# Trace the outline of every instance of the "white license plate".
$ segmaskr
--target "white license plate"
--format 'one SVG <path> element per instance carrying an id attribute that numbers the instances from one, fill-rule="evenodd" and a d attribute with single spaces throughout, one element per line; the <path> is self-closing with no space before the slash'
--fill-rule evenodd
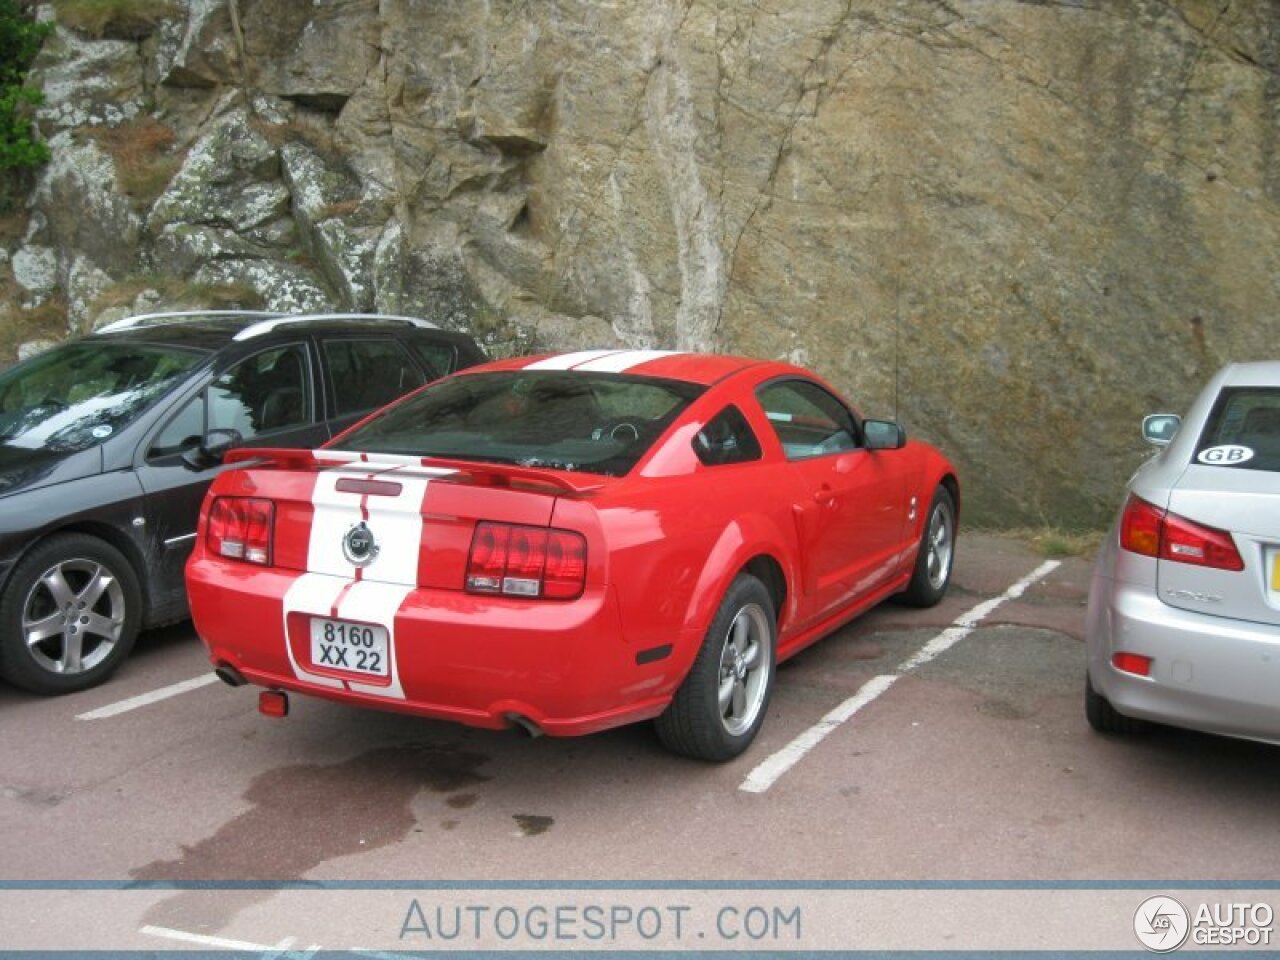
<path id="1" fill-rule="evenodd" d="M 389 674 L 388 651 L 388 630 L 382 626 L 316 617 L 310 619 L 311 662 L 315 667 L 386 678 Z"/>

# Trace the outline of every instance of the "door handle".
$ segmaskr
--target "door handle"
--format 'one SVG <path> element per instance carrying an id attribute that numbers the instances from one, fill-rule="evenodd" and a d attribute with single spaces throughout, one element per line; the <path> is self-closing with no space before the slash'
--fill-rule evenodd
<path id="1" fill-rule="evenodd" d="M 825 506 L 833 504 L 836 499 L 836 494 L 830 486 L 824 485 L 814 492 L 813 497 L 814 501 L 819 504 Z"/>

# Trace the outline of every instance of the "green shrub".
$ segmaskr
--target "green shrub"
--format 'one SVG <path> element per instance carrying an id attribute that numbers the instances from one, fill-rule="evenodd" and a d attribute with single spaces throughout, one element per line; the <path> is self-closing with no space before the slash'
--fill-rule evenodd
<path id="1" fill-rule="evenodd" d="M 0 0 L 0 85 L 8 86 L 21 84 L 44 39 L 52 29 L 50 25 L 34 23 L 15 0 Z"/>
<path id="2" fill-rule="evenodd" d="M 38 166 L 48 160 L 49 152 L 45 144 L 37 139 L 32 131 L 31 108 L 42 102 L 39 91 L 24 86 L 27 72 L 49 30 L 49 25 L 34 23 L 15 0 L 0 0 L 0 211 L 11 203 L 11 172 Z"/>

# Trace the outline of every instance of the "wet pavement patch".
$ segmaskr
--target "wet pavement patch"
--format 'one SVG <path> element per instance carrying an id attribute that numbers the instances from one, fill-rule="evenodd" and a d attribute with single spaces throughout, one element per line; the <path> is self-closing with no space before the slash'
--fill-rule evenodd
<path id="1" fill-rule="evenodd" d="M 527 837 L 537 836 L 546 833 L 554 823 L 554 819 L 548 816 L 525 814 L 513 814 L 513 818 L 519 827 L 522 834 Z"/>
<path id="2" fill-rule="evenodd" d="M 421 789 L 448 794 L 491 779 L 478 771 L 490 758 L 448 743 L 409 743 L 375 749 L 334 765 L 297 765 L 264 772 L 254 779 L 243 798 L 253 806 L 222 826 L 214 835 L 184 848 L 178 859 L 153 862 L 130 872 L 138 880 L 297 880 L 324 861 L 381 848 L 401 840 L 417 825 L 410 806 Z M 206 906 L 210 901 L 191 890 L 153 907 L 145 922 L 202 932 L 220 927 L 240 909 L 270 895 L 269 891 L 248 891 L 244 902 L 231 903 L 228 897 L 217 898 L 217 910 L 196 910 L 196 899 Z"/>
<path id="3" fill-rule="evenodd" d="M 34 787 L 4 786 L 0 788 L 0 797 L 15 800 L 38 807 L 53 807 L 61 803 L 65 799 L 66 794 L 44 788 Z"/>

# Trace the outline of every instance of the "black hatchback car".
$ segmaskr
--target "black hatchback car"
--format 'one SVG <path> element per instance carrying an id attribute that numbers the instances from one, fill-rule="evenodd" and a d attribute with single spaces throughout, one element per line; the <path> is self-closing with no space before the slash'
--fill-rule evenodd
<path id="1" fill-rule="evenodd" d="M 200 505 L 226 451 L 235 446 L 315 447 L 383 404 L 431 380 L 486 359 L 473 339 L 414 318 L 338 314 L 299 316 L 242 312 L 206 312 L 133 317 L 52 349 L 0 373 L 0 677 L 41 695 L 80 690 L 104 681 L 129 653 L 139 629 L 181 619 L 188 613 L 182 572 L 194 540 Z"/>

